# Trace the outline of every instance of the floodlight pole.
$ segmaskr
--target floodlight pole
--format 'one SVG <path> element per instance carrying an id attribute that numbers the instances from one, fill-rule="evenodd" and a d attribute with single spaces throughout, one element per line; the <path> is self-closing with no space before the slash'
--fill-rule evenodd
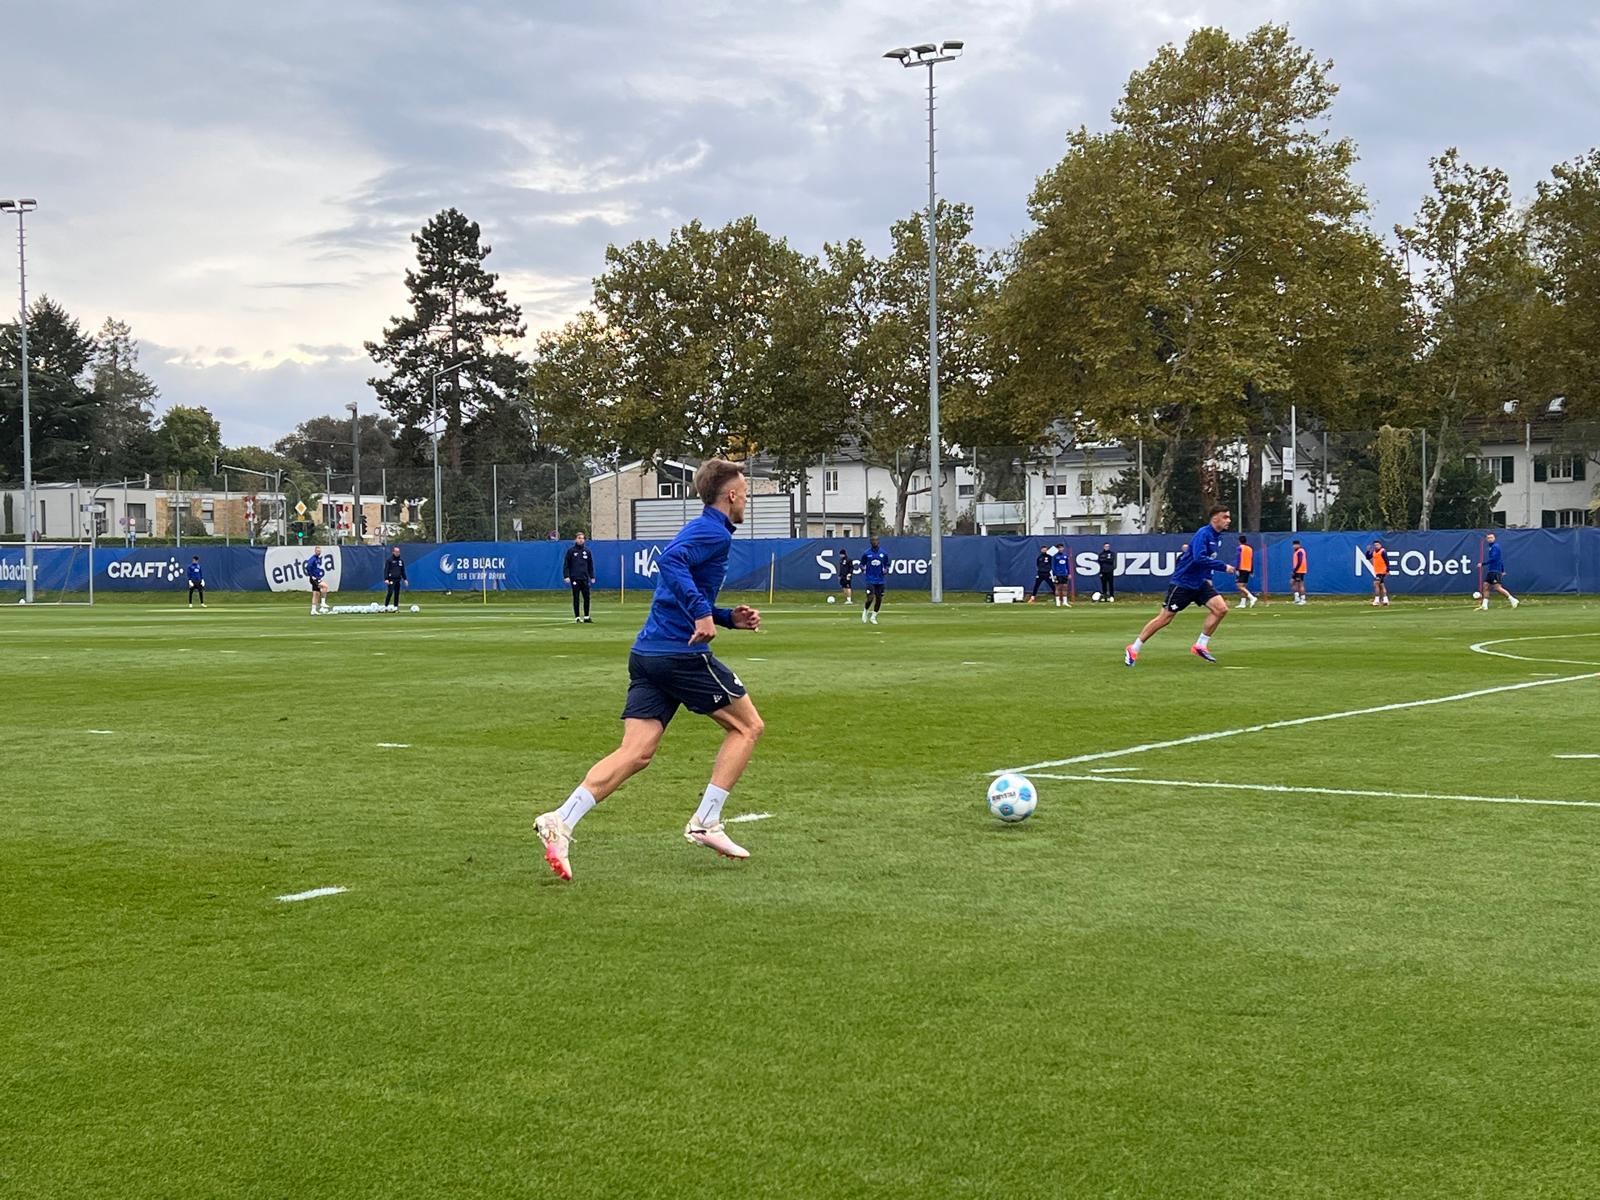
<path id="1" fill-rule="evenodd" d="M 942 472 L 939 403 L 939 354 L 938 350 L 936 193 L 935 90 L 934 68 L 937 64 L 954 61 L 962 53 L 964 43 L 946 40 L 940 47 L 929 43 L 909 49 L 891 50 L 884 57 L 895 58 L 906 68 L 923 66 L 927 67 L 928 195 L 927 229 L 929 257 L 929 458 L 930 480 L 930 600 L 935 605 L 943 602 L 942 524 Z"/>
<path id="2" fill-rule="evenodd" d="M 360 453 L 359 446 L 359 423 L 358 406 L 356 402 L 351 402 L 346 405 L 352 416 L 352 445 L 354 481 L 352 505 L 352 534 L 356 545 L 362 544 L 361 517 Z"/>
<path id="3" fill-rule="evenodd" d="M 35 600 L 33 529 L 35 503 L 31 464 L 31 425 L 29 381 L 28 321 L 27 317 L 24 214 L 38 206 L 34 199 L 0 200 L 0 211 L 15 211 L 18 224 L 19 290 L 19 323 L 21 366 L 21 412 L 22 428 L 25 518 L 24 523 L 24 602 L 31 605 Z"/>
<path id="4" fill-rule="evenodd" d="M 468 364 L 472 360 L 468 359 L 452 364 L 432 373 L 430 377 L 432 400 L 434 499 L 435 544 L 443 544 L 442 527 L 442 506 L 441 502 L 442 486 L 441 467 L 439 453 L 439 416 L 437 392 L 437 380 L 442 376 L 450 373 Z"/>

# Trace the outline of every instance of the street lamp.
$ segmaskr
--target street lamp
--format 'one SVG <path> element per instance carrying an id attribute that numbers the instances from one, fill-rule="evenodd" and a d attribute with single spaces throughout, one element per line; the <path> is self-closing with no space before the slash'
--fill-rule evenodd
<path id="1" fill-rule="evenodd" d="M 356 544 L 362 544 L 362 532 L 359 435 L 359 420 L 357 402 L 350 402 L 345 406 L 351 414 L 352 424 L 352 438 L 353 472 L 354 478 L 351 517 L 352 521 L 352 536 Z"/>
<path id="2" fill-rule="evenodd" d="M 37 208 L 37 200 L 30 198 L 0 201 L 0 213 L 16 212 L 18 227 L 19 286 L 19 325 L 21 360 L 21 405 L 24 487 L 24 602 L 30 604 L 34 601 L 34 566 L 33 527 L 35 508 L 31 464 L 31 425 L 29 391 L 28 323 L 27 317 L 24 214 Z"/>
<path id="3" fill-rule="evenodd" d="M 437 379 L 469 364 L 471 359 L 458 361 L 431 374 L 433 439 L 434 495 L 434 505 L 436 544 L 442 544 L 441 469 L 439 454 Z"/>
<path id="4" fill-rule="evenodd" d="M 928 155 L 929 330 L 929 456 L 930 478 L 930 598 L 932 603 L 941 603 L 943 594 L 941 486 L 942 472 L 939 425 L 939 368 L 937 326 L 937 256 L 935 158 L 935 95 L 934 66 L 953 61 L 964 51 L 964 41 L 948 40 L 940 44 L 928 43 L 893 49 L 885 53 L 884 57 L 898 61 L 904 68 L 927 67 Z"/>

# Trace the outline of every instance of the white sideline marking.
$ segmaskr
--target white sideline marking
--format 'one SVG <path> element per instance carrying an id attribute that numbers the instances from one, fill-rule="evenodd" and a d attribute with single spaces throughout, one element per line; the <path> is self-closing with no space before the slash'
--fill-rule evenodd
<path id="1" fill-rule="evenodd" d="M 1478 653 L 1520 661 L 1573 665 L 1600 666 L 1600 662 L 1592 660 L 1573 660 L 1558 658 L 1547 658 L 1533 657 L 1502 651 L 1492 650 L 1487 647 L 1509 643 L 1542 640 L 1563 640 L 1576 638 L 1600 636 L 1599 632 L 1548 635 L 1537 635 L 1486 640 L 1471 645 L 1470 649 Z"/>
<path id="2" fill-rule="evenodd" d="M 385 743 L 376 743 L 376 748 L 411 748 L 411 744 L 401 743 Z"/>
<path id="3" fill-rule="evenodd" d="M 764 812 L 758 813 L 747 813 L 732 817 L 728 819 L 728 823 L 738 823 L 755 821 L 772 818 L 775 814 Z"/>
<path id="4" fill-rule="evenodd" d="M 104 729 L 91 729 L 84 731 L 89 734 L 104 735 L 112 734 L 116 731 Z"/>
<path id="5" fill-rule="evenodd" d="M 1184 780 L 1137 779 L 1087 775 L 1082 776 L 1041 774 L 1035 777 L 1061 781 L 1200 789 L 1368 798 L 1448 800 L 1496 804 L 1600 808 L 1600 801 L 1506 797 L 1420 792 L 1408 792 L 1260 784 L 1213 782 Z"/>
<path id="6" fill-rule="evenodd" d="M 1270 722 L 1099 752 L 1004 769 L 990 774 L 1029 773 L 1042 769 L 1120 757 L 1265 731 L 1461 701 L 1496 694 L 1573 682 L 1600 679 L 1600 671 L 1503 685 L 1444 696 Z"/>
<path id="7" fill-rule="evenodd" d="M 1556 754 L 1552 756 L 1557 759 L 1564 759 L 1568 760 L 1579 759 L 1585 760 L 1600 759 L 1600 753 L 1575 753 L 1571 754 Z"/>
<path id="8" fill-rule="evenodd" d="M 1142 768 L 1122 766 L 1123 767 L 1108 767 L 1090 768 L 1090 773 L 1098 775 L 1139 772 Z"/>
<path id="9" fill-rule="evenodd" d="M 349 890 L 342 886 L 332 886 L 313 889 L 302 892 L 278 896 L 276 899 L 281 902 L 294 902 L 343 893 Z"/>

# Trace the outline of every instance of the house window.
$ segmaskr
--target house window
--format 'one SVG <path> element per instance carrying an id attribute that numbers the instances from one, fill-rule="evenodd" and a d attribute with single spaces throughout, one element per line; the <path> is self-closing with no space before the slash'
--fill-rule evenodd
<path id="1" fill-rule="evenodd" d="M 201 503 L 201 516 L 203 521 L 210 523 L 214 521 L 215 513 L 215 502 L 214 498 L 204 498 Z"/>
<path id="2" fill-rule="evenodd" d="M 1508 528 L 1507 515 L 1506 511 L 1496 511 L 1491 514 L 1491 525 L 1496 528 Z"/>
<path id="3" fill-rule="evenodd" d="M 678 483 L 669 482 L 658 483 L 658 498 L 676 498 L 680 495 Z"/>
<path id="4" fill-rule="evenodd" d="M 1551 458 L 1548 465 L 1548 480 L 1553 481 L 1572 481 L 1574 477 L 1573 459 L 1569 456 Z"/>
<path id="5" fill-rule="evenodd" d="M 1582 527 L 1586 525 L 1588 514 L 1586 509 L 1563 509 L 1559 510 L 1543 510 L 1541 516 L 1541 526 L 1545 528 L 1561 528 Z"/>
<path id="6" fill-rule="evenodd" d="M 840 473 L 838 469 L 829 468 L 825 470 L 824 486 L 826 494 L 837 494 L 840 489 Z"/>
<path id="7" fill-rule="evenodd" d="M 1585 481 L 1586 476 L 1586 462 L 1583 456 L 1552 456 L 1547 458 L 1536 458 L 1534 465 L 1534 481 L 1539 482 L 1547 481 L 1560 482 Z"/>
<path id="8" fill-rule="evenodd" d="M 1094 496 L 1094 481 L 1092 475 L 1086 473 L 1079 476 L 1079 495 L 1086 498 Z"/>
<path id="9" fill-rule="evenodd" d="M 958 498 L 972 498 L 975 494 L 975 485 L 971 483 L 959 483 L 957 487 L 957 492 Z"/>
<path id="10" fill-rule="evenodd" d="M 1067 484 L 1055 483 L 1047 483 L 1045 486 L 1045 495 L 1048 497 L 1068 495 L 1069 491 Z"/>
<path id="11" fill-rule="evenodd" d="M 1472 460 L 1477 467 L 1500 484 L 1515 483 L 1514 457 L 1510 456 L 1487 456 Z"/>

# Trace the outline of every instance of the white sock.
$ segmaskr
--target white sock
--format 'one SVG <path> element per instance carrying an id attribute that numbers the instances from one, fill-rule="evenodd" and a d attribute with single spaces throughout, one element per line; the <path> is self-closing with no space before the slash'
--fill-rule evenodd
<path id="1" fill-rule="evenodd" d="M 575 826 L 581 818 L 595 806 L 597 801 L 589 790 L 580 785 L 573 792 L 557 812 L 558 817 L 570 827 Z"/>
<path id="2" fill-rule="evenodd" d="M 1132 644 L 1132 648 L 1135 653 L 1137 653 L 1142 650 L 1144 643 L 1142 638 L 1137 637 Z"/>
<path id="3" fill-rule="evenodd" d="M 1200 633 L 1195 644 L 1203 648 L 1207 647 L 1211 636 L 1205 633 Z"/>
<path id="4" fill-rule="evenodd" d="M 719 822 L 722 807 L 730 792 L 709 783 L 706 788 L 701 802 L 693 817 L 694 823 L 707 827 Z"/>

